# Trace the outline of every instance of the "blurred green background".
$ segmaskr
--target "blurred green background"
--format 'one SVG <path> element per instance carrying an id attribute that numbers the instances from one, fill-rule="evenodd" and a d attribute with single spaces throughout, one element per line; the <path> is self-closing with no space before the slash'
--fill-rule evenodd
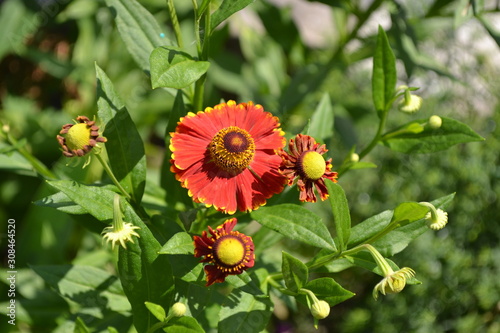
<path id="1" fill-rule="evenodd" d="M 360 150 L 370 141 L 376 130 L 377 118 L 371 102 L 371 64 L 378 24 L 386 30 L 398 61 L 398 84 L 421 87 L 416 93 L 424 98 L 423 108 L 414 116 L 391 111 L 387 128 L 415 119 L 438 115 L 451 117 L 466 123 L 487 140 L 482 142 L 456 146 L 439 154 L 403 155 L 379 146 L 366 158 L 378 168 L 350 171 L 338 181 L 346 191 L 354 224 L 404 201 L 429 201 L 456 191 L 456 196 L 449 210 L 449 225 L 440 232 L 427 232 L 394 258 L 399 265 L 413 267 L 422 285 L 407 287 L 402 293 L 373 300 L 371 292 L 379 277 L 360 269 L 350 269 L 335 276 L 339 283 L 356 293 L 355 297 L 335 307 L 316 332 L 500 332 L 500 226 L 498 197 L 500 193 L 500 102 L 500 5 L 498 1 L 431 0 L 421 1 L 312 1 L 258 0 L 220 27 L 212 37 L 205 100 L 205 106 L 213 106 L 221 100 L 254 101 L 281 118 L 283 129 L 291 136 L 301 131 L 323 96 L 327 95 L 336 114 L 333 135 L 326 141 L 334 164 L 339 166 L 354 144 Z M 123 98 L 146 144 L 149 190 L 159 183 L 159 170 L 165 154 L 164 134 L 174 97 L 162 89 L 152 90 L 148 76 L 136 65 L 122 41 L 114 23 L 113 14 L 103 1 L 75 0 L 47 0 L 31 1 L 7 0 L 0 4 L 0 120 L 10 128 L 10 134 L 61 177 L 90 182 L 100 178 L 100 167 L 92 165 L 82 171 L 79 167 L 66 167 L 55 139 L 62 125 L 79 115 L 95 116 L 96 112 L 94 62 L 104 69 Z M 79 218 L 32 204 L 50 192 L 23 157 L 11 150 L 2 138 L 0 145 L 0 240 L 4 268 L 7 260 L 7 219 L 16 219 L 16 264 L 18 275 L 16 299 L 19 305 L 16 329 L 7 324 L 8 317 L 0 315 L 0 331 L 51 332 L 58 324 L 69 318 L 72 306 L 44 286 L 42 280 L 29 269 L 29 265 L 77 263 L 104 267 L 112 263 L 112 254 L 101 242 L 100 237 L 84 228 Z M 294 327 L 294 332 L 311 332 L 311 320 L 306 308 L 295 314 L 278 304 L 273 319 L 275 329 Z M 191 1 L 175 1 L 185 42 L 195 56 L 192 7 Z M 174 40 L 164 0 L 140 0 L 165 30 L 165 37 Z M 1 273 L 0 298 L 4 306 L 8 288 L 5 273 Z"/>

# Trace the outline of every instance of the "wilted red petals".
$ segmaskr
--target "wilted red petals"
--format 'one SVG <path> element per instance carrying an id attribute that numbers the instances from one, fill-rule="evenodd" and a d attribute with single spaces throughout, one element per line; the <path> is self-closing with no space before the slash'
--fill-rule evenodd
<path id="1" fill-rule="evenodd" d="M 236 104 L 233 100 L 196 113 L 190 113 L 181 119 L 171 140 L 170 147 L 172 152 L 171 169 L 183 187 L 187 188 L 194 201 L 203 203 L 207 206 L 214 206 L 217 210 L 231 214 L 237 211 L 251 211 L 265 204 L 267 199 L 273 195 L 282 191 L 287 179 L 278 171 L 282 159 L 277 153 L 285 144 L 278 118 L 263 110 L 262 106 L 253 104 L 252 102 Z"/>
<path id="2" fill-rule="evenodd" d="M 325 146 L 318 143 L 311 137 L 307 135 L 298 134 L 295 139 L 291 139 L 288 146 L 289 153 L 282 151 L 281 155 L 283 159 L 283 163 L 280 170 L 288 179 L 288 184 L 292 185 L 296 179 L 298 188 L 300 192 L 299 200 L 309 202 L 317 202 L 314 186 L 323 201 L 328 198 L 328 193 L 324 179 L 329 179 L 336 182 L 337 172 L 332 172 L 331 158 L 325 161 L 322 156 L 327 150 Z"/>
<path id="3" fill-rule="evenodd" d="M 240 274 L 247 269 L 254 266 L 254 245 L 251 237 L 236 231 L 232 231 L 237 222 L 236 218 L 232 218 L 227 220 L 220 226 L 214 230 L 209 225 L 208 229 L 211 236 L 209 237 L 206 231 L 202 231 L 202 236 L 193 236 L 195 248 L 194 257 L 205 257 L 200 261 L 209 264 L 204 267 L 207 280 L 206 287 L 218 282 L 224 282 L 227 275 L 236 275 Z"/>

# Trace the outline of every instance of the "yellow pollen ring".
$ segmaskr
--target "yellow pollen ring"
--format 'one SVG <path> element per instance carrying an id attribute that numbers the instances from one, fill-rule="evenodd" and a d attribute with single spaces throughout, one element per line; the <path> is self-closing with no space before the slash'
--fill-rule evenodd
<path id="1" fill-rule="evenodd" d="M 322 155 L 317 152 L 313 151 L 306 151 L 300 156 L 299 163 L 299 167 L 305 177 L 312 180 L 316 180 L 322 177 L 326 170 L 326 163 Z"/>
<path id="2" fill-rule="evenodd" d="M 215 253 L 219 261 L 223 264 L 227 266 L 235 266 L 239 264 L 243 260 L 245 256 L 245 248 L 243 242 L 239 238 L 232 236 L 226 236 L 218 241 Z"/>
<path id="3" fill-rule="evenodd" d="M 220 168 L 230 173 L 237 174 L 249 166 L 253 159 L 255 152 L 255 144 L 253 139 L 248 132 L 236 126 L 230 126 L 217 132 L 208 146 L 212 161 Z"/>
<path id="4" fill-rule="evenodd" d="M 66 146 L 71 150 L 75 150 L 82 149 L 86 146 L 89 145 L 89 141 L 91 137 L 91 130 L 86 123 L 79 123 L 72 126 L 68 131 L 65 136 Z"/>

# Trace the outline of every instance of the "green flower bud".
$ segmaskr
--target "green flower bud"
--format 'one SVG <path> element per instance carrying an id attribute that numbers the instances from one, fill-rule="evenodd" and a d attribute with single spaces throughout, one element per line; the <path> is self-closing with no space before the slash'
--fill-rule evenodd
<path id="1" fill-rule="evenodd" d="M 352 153 L 350 157 L 351 162 L 356 163 L 359 161 L 359 155 L 356 153 Z"/>
<path id="2" fill-rule="evenodd" d="M 330 312 L 330 306 L 327 302 L 322 300 L 318 300 L 318 301 L 313 303 L 311 307 L 311 313 L 315 319 L 322 319 L 327 318 Z"/>
<path id="3" fill-rule="evenodd" d="M 438 115 L 434 115 L 430 117 L 428 123 L 431 129 L 437 129 L 441 127 L 442 125 L 442 121 L 441 117 L 437 116 Z"/>
<path id="4" fill-rule="evenodd" d="M 174 304 L 171 309 L 171 314 L 175 317 L 181 317 L 185 315 L 186 311 L 186 305 L 180 302 L 178 302 Z"/>

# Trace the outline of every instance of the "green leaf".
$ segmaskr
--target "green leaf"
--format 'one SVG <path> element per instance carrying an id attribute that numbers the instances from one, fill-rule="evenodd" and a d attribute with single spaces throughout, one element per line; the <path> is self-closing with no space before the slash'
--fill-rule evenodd
<path id="1" fill-rule="evenodd" d="M 89 213 L 83 208 L 79 205 L 74 203 L 64 192 L 58 192 L 54 194 L 34 202 L 34 204 L 41 206 L 47 207 L 51 207 L 66 213 L 68 214 L 81 215 Z"/>
<path id="2" fill-rule="evenodd" d="M 334 126 L 334 114 L 329 95 L 328 93 L 324 93 L 322 98 L 316 109 L 312 115 L 307 134 L 315 138 L 320 142 L 325 143 L 327 139 L 331 138 L 333 136 Z"/>
<path id="3" fill-rule="evenodd" d="M 123 288 L 132 306 L 134 324 L 138 332 L 145 332 L 154 319 L 143 303 L 152 302 L 168 309 L 173 295 L 173 276 L 168 256 L 159 256 L 158 252 L 161 247 L 148 228 L 135 212 L 128 202 L 122 202 L 124 221 L 139 227 L 136 231 L 140 237 L 133 237 L 133 242 L 126 242 L 127 250 L 119 246 L 118 261 L 118 269 Z M 70 199 L 84 208 L 93 216 L 102 221 L 113 219 L 113 209 L 112 204 L 115 193 L 102 188 L 82 185 L 72 181 L 50 181 L 49 184 L 65 193 Z"/>
<path id="4" fill-rule="evenodd" d="M 158 24 L 154 16 L 147 10 L 136 0 L 106 0 L 106 3 L 111 10 L 115 17 L 118 30 L 129 52 L 137 63 L 144 71 L 149 72 L 149 58 L 151 53 L 156 47 L 164 45 L 172 45 L 168 39 L 162 37 L 164 32 Z"/>
<path id="5" fill-rule="evenodd" d="M 397 253 L 398 253 L 405 249 L 409 244 L 409 243 L 429 229 L 424 218 L 423 218 L 393 230 L 386 235 L 374 242 L 372 245 L 376 247 L 383 256 L 390 257 Z M 449 195 L 430 202 L 437 208 L 444 208 L 452 201 L 454 194 Z"/>
<path id="6" fill-rule="evenodd" d="M 268 296 L 257 296 L 239 291 L 235 291 L 231 295 L 223 305 L 219 313 L 218 333 L 232 333 L 236 332 L 257 333 L 261 332 L 266 327 L 272 312 L 272 303 Z"/>
<path id="7" fill-rule="evenodd" d="M 203 329 L 199 324 L 195 318 L 187 316 L 181 317 L 176 317 L 169 320 L 167 326 L 165 326 L 164 331 L 170 333 L 206 333 Z"/>
<path id="8" fill-rule="evenodd" d="M 338 244 L 340 251 L 344 251 L 346 248 L 349 240 L 351 229 L 351 221 L 348 204 L 344 191 L 341 186 L 335 183 L 330 180 L 326 180 L 326 185 L 328 190 L 329 196 L 329 201 L 331 206 L 334 219 L 337 236 Z"/>
<path id="9" fill-rule="evenodd" d="M 307 266 L 298 259 L 289 254 L 285 252 L 282 252 L 282 271 L 285 283 L 288 289 L 294 292 L 298 292 L 308 281 L 308 275 L 309 275 Z"/>
<path id="10" fill-rule="evenodd" d="M 24 156 L 23 156 L 17 151 L 15 147 L 0 141 L 0 170 L 16 173 L 21 175 L 28 176 L 36 177 L 37 175 L 33 167 Z"/>
<path id="11" fill-rule="evenodd" d="M 233 14 L 244 8 L 256 0 L 223 0 L 223 1 L 219 8 L 212 14 L 211 19 L 211 32 L 221 23 Z"/>
<path id="12" fill-rule="evenodd" d="M 345 289 L 332 278 L 328 277 L 323 277 L 308 282 L 305 287 L 305 289 L 311 290 L 318 298 L 326 301 L 332 307 L 354 296 L 355 294 Z"/>
<path id="13" fill-rule="evenodd" d="M 334 242 L 328 230 L 319 216 L 300 206 L 291 204 L 283 204 L 270 207 L 262 207 L 258 210 L 252 212 L 251 216 L 261 224 L 268 228 L 273 230 L 291 239 L 299 241 L 310 245 L 335 251 L 337 250 Z"/>
<path id="14" fill-rule="evenodd" d="M 351 234 L 348 246 L 350 248 L 360 244 L 364 243 L 376 235 L 389 225 L 393 221 L 394 211 L 388 210 L 371 217 L 356 225 L 351 230 Z M 390 235 L 395 232 L 408 231 L 414 238 L 429 229 L 422 220 L 418 220 L 402 228 L 391 231 L 388 235 Z M 432 202 L 435 207 L 444 209 L 452 200 L 455 194 L 451 194 L 433 201 Z M 406 203 L 401 205 L 396 218 L 399 221 L 409 217 L 413 219 L 411 212 L 404 212 L 413 205 Z M 409 239 L 403 235 L 401 239 L 395 238 L 394 247 L 403 249 L 408 245 Z M 387 239 L 384 237 L 375 242 L 380 245 L 377 248 L 390 246 Z M 418 233 L 413 233 L 416 229 Z M 420 208 L 417 209 L 420 213 Z"/>
<path id="15" fill-rule="evenodd" d="M 170 161 L 170 153 L 166 153 L 162 165 L 160 182 L 163 189 L 164 188 L 166 192 L 166 202 L 174 207 L 177 202 L 181 202 L 187 206 L 185 207 L 193 207 L 193 200 L 189 196 L 187 191 L 178 191 L 179 181 L 175 178 L 175 174 L 170 171 L 171 164 Z M 165 145 L 168 147 L 170 143 L 170 133 L 174 132 L 180 118 L 186 115 L 187 113 L 183 98 L 183 92 L 178 89 L 172 108 L 169 115 L 169 119 L 165 134 Z"/>
<path id="16" fill-rule="evenodd" d="M 1 5 L 0 18 L 0 26 L 2 33 L 0 36 L 0 59 L 3 59 L 5 55 L 13 51 L 17 53 L 22 53 L 25 47 L 24 44 L 25 38 L 37 31 L 43 20 L 39 18 L 38 13 L 32 13 L 24 3 L 25 2 L 14 0 L 4 1 Z"/>
<path id="17" fill-rule="evenodd" d="M 108 308 L 114 311 L 125 313 L 131 310 L 130 304 L 126 297 L 117 277 L 112 275 L 105 271 L 91 266 L 69 265 L 48 265 L 46 266 L 32 266 L 31 268 L 51 287 L 59 294 L 63 297 L 79 304 L 85 307 L 98 307 L 102 309 Z"/>
<path id="18" fill-rule="evenodd" d="M 180 89 L 187 87 L 197 81 L 201 76 L 207 72 L 210 65 L 210 63 L 206 61 L 195 61 L 190 55 L 175 48 L 159 47 L 152 52 L 150 57 L 151 73 L 151 81 L 153 89 L 160 87 L 164 87 Z"/>
<path id="19" fill-rule="evenodd" d="M 174 282 L 171 265 L 167 256 L 157 254 L 161 246 L 139 216 L 135 212 L 129 203 L 125 202 L 123 206 L 124 221 L 129 222 L 140 228 L 135 230 L 140 237 L 133 237 L 134 242 L 127 242 L 127 250 L 120 246 L 118 254 L 118 272 L 126 295 L 132 306 L 134 325 L 139 333 L 146 332 L 148 328 L 152 326 L 156 320 L 145 305 L 145 302 L 150 302 L 158 305 L 164 308 L 169 308 L 173 299 L 174 289 Z"/>
<path id="20" fill-rule="evenodd" d="M 391 221 L 391 224 L 397 224 L 403 226 L 418 220 L 424 218 L 429 209 L 415 202 L 406 202 L 397 206 L 394 211 Z"/>
<path id="21" fill-rule="evenodd" d="M 418 133 L 412 133 L 404 132 L 394 135 L 390 133 L 398 132 L 399 128 L 388 134 L 386 139 L 383 138 L 383 143 L 392 150 L 409 154 L 418 153 L 430 153 L 444 150 L 456 144 L 479 141 L 485 140 L 476 133 L 467 125 L 451 118 L 441 117 L 442 121 L 442 126 L 438 129 L 433 129 L 429 126 L 425 126 L 424 130 Z M 428 119 L 422 119 L 415 121 L 421 123 L 426 123 Z M 408 127 L 407 123 L 400 128 Z"/>
<path id="22" fill-rule="evenodd" d="M 395 87 L 397 79 L 396 70 L 396 63 L 394 54 L 389 43 L 385 32 L 380 25 L 378 29 L 377 43 L 373 60 L 372 91 L 375 109 L 380 113 L 388 110 L 395 94 Z"/>
<path id="23" fill-rule="evenodd" d="M 47 181 L 48 184 L 64 193 L 71 201 L 79 205 L 86 212 L 92 215 L 100 221 L 110 221 L 113 217 L 113 210 L 112 205 L 115 192 L 109 190 L 101 187 L 83 185 L 71 180 L 62 180 L 58 181 Z"/>
<path id="24" fill-rule="evenodd" d="M 112 83 L 109 79 L 104 71 L 96 64 L 98 107 L 98 115 L 100 120 L 103 124 L 104 130 L 103 136 L 107 138 L 106 147 L 110 165 L 116 178 L 136 203 L 140 203 L 144 192 L 146 176 L 146 158 L 143 143 L 135 125 L 121 99 L 116 93 Z"/>
<path id="25" fill-rule="evenodd" d="M 145 305 L 148 309 L 155 317 L 157 319 L 161 322 L 165 321 L 166 317 L 166 313 L 163 307 L 159 305 L 149 302 L 145 302 Z"/>
<path id="26" fill-rule="evenodd" d="M 77 317 L 75 321 L 75 326 L 73 332 L 74 333 L 91 333 L 91 332 L 84 322 L 80 317 Z"/>
<path id="27" fill-rule="evenodd" d="M 169 239 L 163 246 L 159 252 L 159 254 L 193 254 L 194 252 L 193 238 L 189 234 L 185 232 L 179 232 Z"/>

